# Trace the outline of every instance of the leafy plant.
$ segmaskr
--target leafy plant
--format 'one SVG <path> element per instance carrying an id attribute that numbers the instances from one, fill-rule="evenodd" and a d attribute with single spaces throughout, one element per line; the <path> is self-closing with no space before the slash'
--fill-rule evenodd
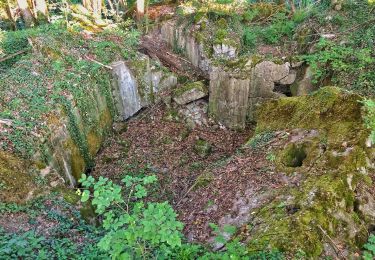
<path id="1" fill-rule="evenodd" d="M 18 258 L 29 257 L 35 255 L 42 255 L 46 253 L 43 251 L 39 252 L 42 247 L 42 243 L 45 239 L 42 237 L 38 237 L 34 232 L 30 231 L 24 233 L 17 236 L 13 236 L 12 234 L 8 234 L 1 230 L 0 231 L 0 258 L 4 259 L 7 258 Z"/>
<path id="2" fill-rule="evenodd" d="M 274 162 L 276 159 L 276 155 L 273 153 L 271 152 L 266 155 L 266 159 L 270 161 L 270 162 Z"/>
<path id="3" fill-rule="evenodd" d="M 303 56 L 303 58 L 311 67 L 314 74 L 314 81 L 317 83 L 332 84 L 361 93 L 361 94 L 375 96 L 375 71 L 374 40 L 375 32 L 372 25 L 373 23 L 369 17 L 371 10 L 369 4 L 364 1 L 344 1 L 343 6 L 345 9 L 345 15 L 337 14 L 327 21 L 325 12 L 313 14 L 317 19 L 322 18 L 327 25 L 335 27 L 339 25 L 339 32 L 335 33 L 335 38 L 329 40 L 322 37 L 314 47 L 314 52 Z"/>
<path id="4" fill-rule="evenodd" d="M 253 149 L 259 149 L 265 145 L 275 137 L 275 134 L 272 132 L 265 132 L 257 134 L 250 139 L 246 144 L 246 146 L 248 146 L 252 148 Z"/>
<path id="5" fill-rule="evenodd" d="M 12 213 L 15 216 L 20 213 L 28 216 L 27 224 L 32 226 L 31 230 L 26 232 L 21 230 L 13 232 L 8 232 L 0 228 L 0 259 L 99 259 L 108 258 L 108 255 L 97 247 L 96 243 L 102 236 L 101 230 L 93 226 L 88 225 L 81 219 L 80 212 L 72 205 L 66 202 L 57 193 L 52 193 L 46 197 L 42 197 L 33 200 L 23 205 L 9 204 L 0 204 L 0 214 Z M 40 225 L 40 217 L 47 223 L 54 223 L 48 228 L 48 232 L 36 227 Z"/>
<path id="6" fill-rule="evenodd" d="M 330 76 L 334 81 L 338 82 L 344 78 L 345 79 L 349 76 L 355 79 L 354 84 L 361 84 L 361 78 L 373 77 L 373 72 L 369 70 L 375 61 L 371 54 L 371 49 L 367 48 L 356 49 L 351 46 L 339 45 L 332 41 L 322 38 L 317 46 L 317 50 L 315 53 L 303 56 L 305 60 L 311 67 L 314 72 L 314 82 L 316 83 Z M 374 82 L 370 83 L 373 87 Z"/>
<path id="7" fill-rule="evenodd" d="M 363 253 L 363 258 L 366 260 L 371 260 L 375 258 L 375 235 L 371 234 L 368 239 L 367 243 L 364 246 L 365 251 Z"/>
<path id="8" fill-rule="evenodd" d="M 290 21 L 284 13 L 279 13 L 275 15 L 275 17 L 270 25 L 263 30 L 262 31 L 261 35 L 265 42 L 270 44 L 274 44 L 280 41 L 281 38 L 285 36 L 290 37 L 293 35 L 295 24 L 291 19 Z"/>
<path id="9" fill-rule="evenodd" d="M 115 184 L 106 178 L 100 177 L 98 181 L 90 176 L 83 175 L 80 181 L 85 189 L 82 193 L 82 201 L 88 201 L 91 194 L 88 188 L 93 188 L 92 203 L 96 208 L 96 212 L 103 215 L 103 226 L 107 233 L 101 240 L 98 245 L 102 249 L 107 252 L 114 258 L 129 259 L 154 257 L 161 254 L 166 256 L 170 254 L 174 248 L 181 246 L 181 234 L 182 224 L 176 220 L 176 214 L 167 202 L 161 203 L 147 203 L 147 205 L 141 200 L 147 196 L 146 186 L 150 185 L 156 181 L 156 177 L 154 175 L 142 177 L 125 176 L 122 180 L 126 189 L 124 191 L 121 186 Z"/>

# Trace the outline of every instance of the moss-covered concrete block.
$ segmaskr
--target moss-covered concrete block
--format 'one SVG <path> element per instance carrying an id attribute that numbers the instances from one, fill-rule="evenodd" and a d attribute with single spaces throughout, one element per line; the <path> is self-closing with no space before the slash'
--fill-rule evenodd
<path id="1" fill-rule="evenodd" d="M 202 98 L 208 95 L 208 89 L 206 85 L 202 81 L 198 81 L 196 82 L 188 83 L 176 89 L 175 90 L 173 94 L 174 95 L 173 99 L 177 104 L 182 105 L 186 104 L 191 102 Z"/>

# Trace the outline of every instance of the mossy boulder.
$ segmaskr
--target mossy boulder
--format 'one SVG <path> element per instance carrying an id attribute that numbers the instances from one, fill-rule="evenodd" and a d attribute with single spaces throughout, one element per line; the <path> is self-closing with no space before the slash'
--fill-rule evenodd
<path id="1" fill-rule="evenodd" d="M 252 250 L 262 250 L 266 248 L 274 248 L 294 254 L 302 249 L 311 258 L 326 256 L 350 258 L 360 251 L 368 236 L 368 232 L 375 223 L 375 207 L 372 199 L 365 199 L 373 196 L 373 185 L 371 179 L 373 175 L 374 149 L 365 145 L 369 132 L 363 124 L 361 97 L 355 94 L 347 92 L 335 87 L 325 87 L 309 96 L 285 98 L 266 102 L 257 111 L 258 123 L 256 130 L 259 134 L 265 131 L 284 131 L 288 133 L 303 133 L 290 138 L 286 144 L 278 148 L 276 162 L 276 169 L 290 178 L 298 179 L 298 185 L 291 183 L 276 191 L 276 195 L 271 203 L 261 206 L 256 212 L 252 221 L 251 241 L 248 246 Z"/>

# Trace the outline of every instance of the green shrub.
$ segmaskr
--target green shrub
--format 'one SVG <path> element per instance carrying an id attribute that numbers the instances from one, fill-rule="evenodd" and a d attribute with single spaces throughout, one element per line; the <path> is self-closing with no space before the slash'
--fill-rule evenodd
<path id="1" fill-rule="evenodd" d="M 291 20 L 289 20 L 285 13 L 278 13 L 272 21 L 272 23 L 263 30 L 262 31 L 262 37 L 265 42 L 269 44 L 273 44 L 278 43 L 281 39 L 283 37 L 290 37 L 293 35 L 296 24 Z"/>
<path id="2" fill-rule="evenodd" d="M 0 203 L 0 214 L 12 213 L 12 215 L 22 214 L 24 216 L 28 216 L 28 225 L 32 226 L 31 230 L 26 232 L 22 230 L 14 232 L 7 232 L 0 228 L 0 259 L 107 259 L 108 255 L 96 246 L 98 240 L 102 237 L 102 233 L 100 229 L 87 224 L 81 219 L 80 212 L 73 206 L 56 193 L 52 193 L 45 197 L 40 197 L 22 205 Z M 38 227 L 40 219 L 46 223 L 49 223 L 48 233 Z"/>
<path id="3" fill-rule="evenodd" d="M 243 42 L 244 48 L 246 48 L 251 49 L 255 47 L 257 42 L 257 35 L 256 31 L 249 28 L 245 28 L 244 31 L 243 38 Z"/>
<path id="4" fill-rule="evenodd" d="M 365 251 L 363 252 L 363 256 L 364 260 L 371 260 L 375 258 L 375 235 L 371 234 L 368 239 L 368 241 L 364 246 Z"/>
<path id="5" fill-rule="evenodd" d="M 142 177 L 133 177 L 129 175 L 125 176 L 122 180 L 126 189 L 124 191 L 121 186 L 115 184 L 106 178 L 100 177 L 98 181 L 90 176 L 83 175 L 80 181 L 85 189 L 82 194 L 82 202 L 88 201 L 91 195 L 89 189 L 93 187 L 92 203 L 96 208 L 96 213 L 103 215 L 103 226 L 107 233 L 101 240 L 98 245 L 102 249 L 110 254 L 114 258 L 126 259 L 151 258 L 161 254 L 165 256 L 169 255 L 175 247 L 181 247 L 181 232 L 183 224 L 176 220 L 176 214 L 167 202 L 161 203 L 153 203 L 149 202 L 146 206 L 142 200 L 148 195 L 145 187 L 157 181 L 154 175 Z"/>
<path id="6" fill-rule="evenodd" d="M 368 47 L 358 48 L 354 42 L 345 45 L 341 45 L 329 40 L 322 38 L 318 44 L 316 52 L 306 55 L 302 57 L 311 67 L 314 73 L 314 82 L 317 83 L 329 78 L 339 86 L 345 87 L 349 89 L 353 89 L 366 94 L 375 94 L 375 58 L 373 57 L 374 51 L 372 48 Z"/>
<path id="7" fill-rule="evenodd" d="M 291 38 L 298 23 L 302 22 L 307 16 L 307 12 L 300 12 L 296 13 L 296 15 L 292 20 L 287 17 L 285 13 L 276 13 L 270 23 L 265 25 L 260 24 L 251 26 L 252 27 L 246 26 L 243 31 L 242 41 L 245 51 L 248 51 L 254 48 L 258 43 L 275 44 L 279 43 L 283 37 Z M 259 14 L 254 11 L 246 11 L 243 17 L 245 21 L 247 20 L 251 21 Z"/>
<path id="8" fill-rule="evenodd" d="M 106 252 L 114 259 L 221 259 L 260 259 L 282 259 L 282 253 L 275 251 L 249 252 L 246 246 L 237 239 L 226 241 L 223 236 L 223 232 L 234 235 L 237 229 L 232 226 L 224 226 L 222 230 L 216 224 L 210 224 L 216 236 L 216 241 L 223 244 L 226 250 L 222 252 L 213 252 L 201 245 L 186 243 L 181 232 L 183 225 L 176 218 L 176 214 L 168 202 L 159 203 L 151 202 L 145 203 L 144 199 L 149 200 L 148 191 L 156 181 L 156 177 L 152 175 L 147 175 L 141 170 L 142 174 L 132 174 L 126 171 L 129 175 L 125 175 L 121 181 L 123 185 L 119 186 L 106 178 L 101 177 L 97 180 L 90 176 L 83 175 L 80 181 L 84 189 L 80 193 L 82 202 L 90 200 L 100 218 L 102 218 L 102 225 L 106 233 L 98 244 L 98 248 Z"/>

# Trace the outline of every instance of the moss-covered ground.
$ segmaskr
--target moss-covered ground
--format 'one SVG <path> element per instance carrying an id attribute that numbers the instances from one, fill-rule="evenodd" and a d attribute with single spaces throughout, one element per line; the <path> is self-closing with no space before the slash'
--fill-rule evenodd
<path id="1" fill-rule="evenodd" d="M 361 97 L 356 94 L 344 91 L 334 87 L 326 87 L 308 96 L 293 98 L 285 98 L 265 103 L 258 111 L 258 121 L 256 132 L 261 133 L 265 131 L 290 131 L 294 128 L 296 132 L 311 131 L 302 138 L 291 138 L 289 143 L 275 150 L 276 156 L 275 163 L 277 170 L 299 179 L 298 185 L 291 185 L 279 191 L 273 202 L 259 209 L 252 223 L 254 227 L 250 248 L 257 249 L 269 246 L 292 252 L 303 250 L 309 257 L 317 257 L 326 254 L 330 249 L 341 258 L 346 250 L 347 257 L 360 249 L 368 235 L 368 230 L 375 221 L 360 210 L 358 198 L 364 195 L 364 186 L 371 189 L 373 173 L 371 164 L 374 154 L 373 148 L 366 147 L 366 140 L 369 135 L 369 131 L 363 123 Z"/>

